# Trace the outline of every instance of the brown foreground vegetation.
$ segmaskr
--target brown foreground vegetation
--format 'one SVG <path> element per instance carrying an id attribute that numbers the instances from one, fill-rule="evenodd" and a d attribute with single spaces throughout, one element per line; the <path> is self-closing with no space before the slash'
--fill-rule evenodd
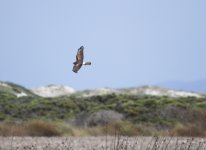
<path id="1" fill-rule="evenodd" d="M 128 121 L 121 121 L 109 123 L 109 124 L 90 127 L 83 127 L 73 126 L 69 124 L 64 122 L 60 122 L 37 120 L 32 120 L 32 121 L 20 123 L 0 123 L 0 136 L 6 137 L 17 136 L 25 136 L 38 137 L 43 136 L 47 137 L 62 136 L 104 136 L 108 135 L 110 136 L 114 136 L 117 134 L 124 136 L 165 136 L 199 137 L 205 137 L 206 135 L 204 128 L 190 124 L 186 125 L 180 124 L 176 124 L 173 128 L 167 129 L 158 129 L 153 127 L 148 124 L 136 124 L 136 125 Z"/>
<path id="2" fill-rule="evenodd" d="M 37 137 L 44 136 L 48 137 L 61 136 L 104 136 L 108 135 L 110 136 L 114 136 L 117 134 L 124 136 L 130 136 L 128 137 L 135 136 L 171 136 L 194 137 L 205 137 L 206 135 L 206 131 L 199 127 L 200 126 L 177 124 L 174 128 L 168 129 L 158 129 L 148 125 L 148 126 L 140 124 L 136 125 L 131 123 L 132 122 L 125 121 L 113 122 L 109 124 L 91 127 L 76 127 L 64 122 L 45 121 L 41 120 L 32 120 L 34 121 L 19 123 L 0 123 L 0 136 L 6 137 L 17 136 L 28 136 Z"/>

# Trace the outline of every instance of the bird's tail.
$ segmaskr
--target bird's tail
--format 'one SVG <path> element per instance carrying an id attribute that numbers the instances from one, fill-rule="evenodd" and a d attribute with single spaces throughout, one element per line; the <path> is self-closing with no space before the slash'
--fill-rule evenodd
<path id="1" fill-rule="evenodd" d="M 91 62 L 83 62 L 83 65 L 91 65 Z"/>

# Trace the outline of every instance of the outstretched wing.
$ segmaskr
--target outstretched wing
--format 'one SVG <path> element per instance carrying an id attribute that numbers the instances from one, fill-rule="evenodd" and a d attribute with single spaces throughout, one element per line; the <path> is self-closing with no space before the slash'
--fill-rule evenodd
<path id="1" fill-rule="evenodd" d="M 76 57 L 76 61 L 74 63 L 73 70 L 72 71 L 76 73 L 78 72 L 78 71 L 81 67 L 83 63 L 84 56 L 83 49 L 84 51 L 84 47 L 82 45 L 78 50 Z"/>
<path id="2" fill-rule="evenodd" d="M 83 46 L 79 48 L 76 56 L 76 60 L 77 64 L 83 64 L 84 55 L 83 50 L 84 50 Z"/>

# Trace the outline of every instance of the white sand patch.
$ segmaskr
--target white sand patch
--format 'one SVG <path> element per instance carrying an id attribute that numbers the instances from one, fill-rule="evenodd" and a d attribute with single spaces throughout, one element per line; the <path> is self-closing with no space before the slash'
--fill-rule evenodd
<path id="1" fill-rule="evenodd" d="M 69 95 L 74 93 L 76 91 L 72 88 L 67 86 L 59 85 L 47 85 L 49 86 L 44 86 L 37 88 L 32 89 L 32 93 L 33 92 L 37 95 L 44 97 L 53 97 L 64 96 Z"/>
<path id="2" fill-rule="evenodd" d="M 9 85 L 5 83 L 0 82 L 0 86 L 7 87 L 9 87 Z"/>
<path id="3" fill-rule="evenodd" d="M 28 96 L 26 93 L 22 92 L 20 93 L 16 93 L 16 95 L 18 98 L 21 97 Z"/>

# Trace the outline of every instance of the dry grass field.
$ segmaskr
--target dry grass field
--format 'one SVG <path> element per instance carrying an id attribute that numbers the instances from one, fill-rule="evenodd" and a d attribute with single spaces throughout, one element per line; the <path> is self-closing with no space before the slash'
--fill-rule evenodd
<path id="1" fill-rule="evenodd" d="M 100 137 L 0 137 L 0 149 L 3 150 L 206 150 L 206 138 L 201 138 L 179 137 L 145 137 L 137 136 L 139 137 L 111 136 L 104 136 Z"/>

